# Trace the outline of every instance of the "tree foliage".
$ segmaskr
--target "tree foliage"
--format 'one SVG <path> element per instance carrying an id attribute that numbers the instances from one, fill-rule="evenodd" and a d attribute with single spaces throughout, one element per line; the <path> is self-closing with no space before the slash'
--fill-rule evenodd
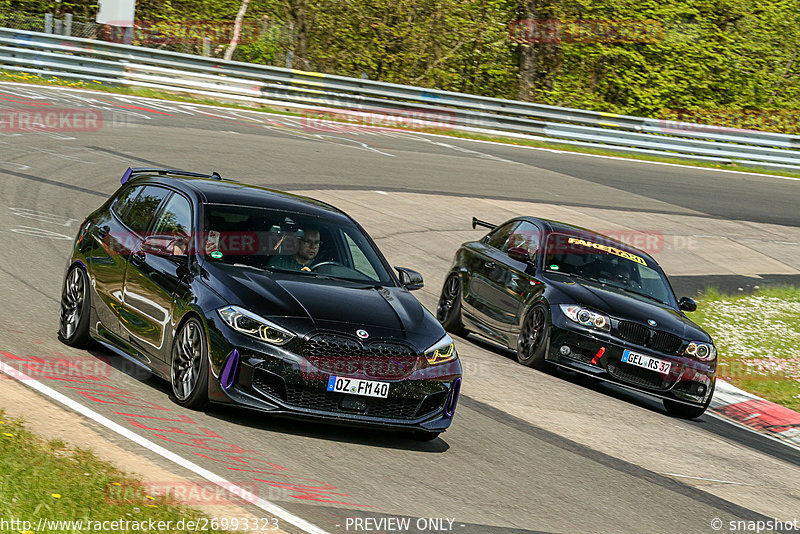
<path id="1" fill-rule="evenodd" d="M 678 110 L 728 109 L 733 110 L 800 109 L 800 0 L 525 0 L 251 0 L 246 19 L 261 26 L 259 39 L 240 45 L 233 59 L 284 65 L 290 52 L 295 68 L 507 98 L 521 97 L 544 103 L 639 115 L 668 115 Z M 519 43 L 510 38 L 509 24 L 520 18 L 538 18 L 568 21 L 610 21 L 620 25 L 633 21 L 650 21 L 660 29 L 656 38 L 641 43 L 588 38 L 550 43 Z M 242 0 L 138 0 L 136 20 L 234 20 Z M 37 13 L 70 11 L 83 16 L 94 16 L 97 2 L 88 0 L 0 0 L 1 12 L 17 10 Z"/>

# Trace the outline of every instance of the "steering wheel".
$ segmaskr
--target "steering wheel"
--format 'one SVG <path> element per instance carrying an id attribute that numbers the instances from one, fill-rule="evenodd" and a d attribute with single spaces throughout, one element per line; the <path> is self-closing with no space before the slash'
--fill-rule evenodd
<path id="1" fill-rule="evenodd" d="M 314 271 L 315 270 L 319 267 L 327 265 L 336 265 L 344 267 L 344 265 L 339 262 L 333 261 L 326 261 L 314 265 L 310 267 L 310 270 Z"/>

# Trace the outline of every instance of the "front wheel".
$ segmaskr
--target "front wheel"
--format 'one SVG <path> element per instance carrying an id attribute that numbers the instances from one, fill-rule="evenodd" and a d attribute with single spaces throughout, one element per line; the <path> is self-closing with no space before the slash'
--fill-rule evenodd
<path id="1" fill-rule="evenodd" d="M 208 403 L 208 352 L 203 327 L 197 319 L 192 318 L 185 322 L 179 331 L 173 346 L 171 369 L 171 382 L 173 393 L 173 400 L 182 406 L 197 410 L 204 408 Z"/>
<path id="2" fill-rule="evenodd" d="M 526 366 L 539 370 L 543 370 L 547 363 L 545 359 L 546 351 L 549 338 L 549 327 L 547 323 L 547 312 L 543 304 L 537 304 L 530 310 L 525 319 L 518 339 L 517 348 L 517 358 L 518 362 Z"/>
<path id="3" fill-rule="evenodd" d="M 695 419 L 703 415 L 706 411 L 712 399 L 714 390 L 714 385 L 707 399 L 702 406 L 691 406 L 666 399 L 663 399 L 663 404 L 669 416 L 687 419 Z"/>
<path id="4" fill-rule="evenodd" d="M 88 277 L 82 266 L 75 265 L 69 269 L 65 281 L 61 302 L 58 337 L 63 343 L 76 348 L 86 348 L 90 342 L 89 326 L 90 304 L 90 295 Z"/>
<path id="5" fill-rule="evenodd" d="M 463 325 L 461 317 L 461 280 L 458 274 L 451 274 L 444 283 L 437 308 L 437 318 L 447 332 L 448 331 L 458 335 L 466 335 L 466 330 Z"/>

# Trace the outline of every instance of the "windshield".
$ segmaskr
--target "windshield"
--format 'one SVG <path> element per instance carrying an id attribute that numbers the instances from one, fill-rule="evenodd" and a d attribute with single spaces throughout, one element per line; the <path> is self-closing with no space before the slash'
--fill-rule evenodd
<path id="1" fill-rule="evenodd" d="M 651 259 L 617 247 L 601 238 L 585 238 L 560 234 L 552 234 L 548 237 L 543 266 L 545 270 L 583 278 L 613 288 L 654 300 L 675 307 L 674 296 L 664 275 Z"/>
<path id="2" fill-rule="evenodd" d="M 213 204 L 204 204 L 204 223 L 199 246 L 207 261 L 295 274 L 299 276 L 313 276 L 387 285 L 393 285 L 391 276 L 366 237 L 355 225 L 300 213 L 254 207 Z"/>

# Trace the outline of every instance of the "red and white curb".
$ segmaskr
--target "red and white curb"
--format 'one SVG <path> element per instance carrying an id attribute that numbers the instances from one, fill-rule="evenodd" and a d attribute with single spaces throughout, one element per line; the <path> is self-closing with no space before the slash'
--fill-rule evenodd
<path id="1" fill-rule="evenodd" d="M 709 410 L 715 415 L 762 434 L 790 443 L 800 448 L 800 413 L 744 391 L 722 380 L 718 380 Z"/>

